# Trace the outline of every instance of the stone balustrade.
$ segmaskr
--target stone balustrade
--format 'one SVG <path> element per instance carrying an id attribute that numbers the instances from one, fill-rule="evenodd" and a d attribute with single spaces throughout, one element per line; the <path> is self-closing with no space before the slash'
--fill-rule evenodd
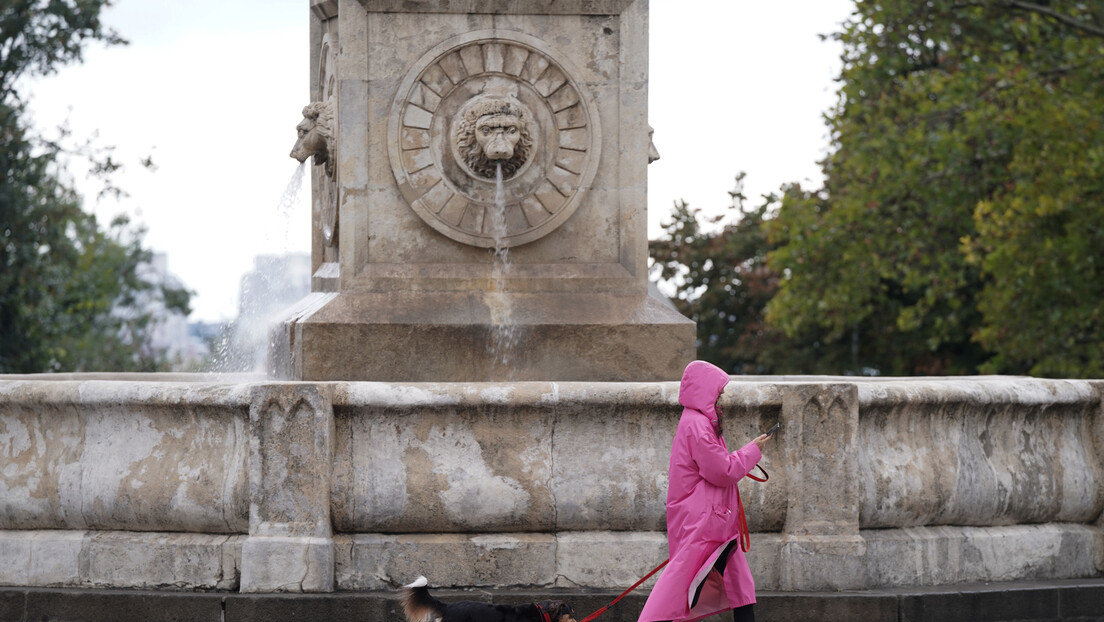
<path id="1" fill-rule="evenodd" d="M 679 413 L 676 383 L 425 383 L 216 381 L 208 376 L 84 376 L 0 376 L 0 584 L 276 591 L 388 589 L 425 573 L 434 585 L 626 587 L 665 558 L 664 511 L 668 451 Z M 740 485 L 752 534 L 751 563 L 760 589 L 825 590 L 1019 579 L 1096 576 L 1104 566 L 1101 382 L 999 377 L 888 379 L 773 377 L 733 379 L 724 395 L 726 438 L 733 449 L 780 420 L 783 428 L 764 450 L 770 482 Z"/>

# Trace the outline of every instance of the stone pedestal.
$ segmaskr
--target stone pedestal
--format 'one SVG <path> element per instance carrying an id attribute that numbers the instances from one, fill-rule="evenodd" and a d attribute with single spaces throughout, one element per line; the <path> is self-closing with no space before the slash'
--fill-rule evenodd
<path id="1" fill-rule="evenodd" d="M 334 554 L 330 513 L 330 486 L 328 481 L 332 462 L 334 425 L 332 404 L 318 387 L 310 385 L 263 385 L 255 389 L 250 408 L 250 447 L 249 470 L 250 490 L 249 537 L 242 543 L 240 591 L 245 592 L 328 592 L 334 589 Z"/>
<path id="2" fill-rule="evenodd" d="M 312 3 L 312 103 L 305 112 L 293 158 L 313 153 L 314 245 L 312 295 L 288 312 L 273 336 L 272 371 L 279 377 L 301 380 L 476 381 L 499 380 L 675 380 L 696 352 L 694 324 L 648 292 L 647 265 L 646 169 L 652 149 L 647 114 L 647 4 L 644 0 L 416 2 L 377 0 L 316 1 Z"/>
<path id="3" fill-rule="evenodd" d="M 786 445 L 787 465 L 790 493 L 781 542 L 781 587 L 786 590 L 833 590 L 858 589 L 864 584 L 863 571 L 866 561 L 866 543 L 860 534 L 858 419 L 859 403 L 855 386 L 846 384 L 807 384 L 788 387 L 783 398 L 783 411 L 786 415 L 786 430 L 778 438 Z"/>
<path id="4" fill-rule="evenodd" d="M 364 380 L 438 382 L 507 380 L 596 381 L 666 381 L 693 357 L 694 325 L 651 296 L 613 296 L 594 294 L 521 294 L 511 298 L 513 318 L 510 325 L 496 326 L 491 320 L 491 311 L 483 294 L 468 292 L 417 293 L 316 296 L 310 302 L 322 303 L 288 326 L 287 345 L 294 355 L 282 362 L 282 375 L 315 380 Z"/>

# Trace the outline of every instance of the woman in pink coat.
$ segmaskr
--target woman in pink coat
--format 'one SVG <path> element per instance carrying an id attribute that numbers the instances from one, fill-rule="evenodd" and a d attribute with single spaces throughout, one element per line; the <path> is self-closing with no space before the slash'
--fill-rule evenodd
<path id="1" fill-rule="evenodd" d="M 746 533 L 737 483 L 751 471 L 761 458 L 761 447 L 769 437 L 763 434 L 735 452 L 729 453 L 721 433 L 721 414 L 717 401 L 730 378 L 722 369 L 703 361 L 693 361 L 684 370 L 678 400 L 684 408 L 672 446 L 667 501 L 667 530 L 670 560 L 651 592 L 639 618 L 640 622 L 695 620 L 732 609 L 735 622 L 754 621 L 753 605 L 756 601 L 753 579 L 740 543 L 742 530 Z"/>

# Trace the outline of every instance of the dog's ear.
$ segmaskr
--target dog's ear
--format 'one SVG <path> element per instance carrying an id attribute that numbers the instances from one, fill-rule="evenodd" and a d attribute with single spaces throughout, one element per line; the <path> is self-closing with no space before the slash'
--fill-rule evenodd
<path id="1" fill-rule="evenodd" d="M 576 622 L 573 609 L 570 605 L 561 602 L 557 604 L 560 606 L 558 618 L 554 617 L 552 618 L 558 622 Z"/>
<path id="2" fill-rule="evenodd" d="M 549 614 L 550 619 L 554 622 L 576 622 L 573 616 L 574 612 L 572 607 L 564 601 L 543 601 L 538 604 L 543 610 Z"/>

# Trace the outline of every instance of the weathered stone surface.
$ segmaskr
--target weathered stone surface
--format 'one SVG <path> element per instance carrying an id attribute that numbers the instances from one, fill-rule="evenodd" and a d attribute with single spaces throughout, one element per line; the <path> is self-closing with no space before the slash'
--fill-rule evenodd
<path id="1" fill-rule="evenodd" d="M 81 531 L 69 531 L 52 530 L 48 531 L 10 531 L 0 532 L 0 584 L 32 586 L 72 586 L 79 585 L 84 581 L 80 569 L 80 557 L 85 545 L 86 533 Z"/>
<path id="2" fill-rule="evenodd" d="M 666 465 L 669 459 L 672 429 L 677 426 L 676 408 L 645 409 L 626 399 L 626 403 L 586 408 L 557 408 L 558 419 L 552 487 L 555 496 L 557 528 L 565 530 L 587 530 L 599 528 L 614 530 L 656 531 L 665 529 L 666 469 L 656 469 L 655 465 Z M 611 439 L 623 439 L 629 442 L 609 442 Z"/>
<path id="3" fill-rule="evenodd" d="M 1090 443 L 1093 416 L 1092 389 L 1086 384 L 1074 385 L 1060 381 L 1043 383 L 1026 378 L 943 384 L 937 393 L 921 382 L 886 383 L 867 387 L 863 406 L 858 460 L 865 474 L 861 523 L 864 528 L 949 524 L 958 525 L 989 525 L 1048 522 L 1086 522 L 1100 514 L 1104 501 L 1093 464 L 1098 460 Z M 952 470 L 936 465 L 956 465 Z"/>
<path id="4" fill-rule="evenodd" d="M 337 437 L 335 448 L 334 523 L 340 532 L 548 531 L 609 529 L 650 531 L 663 528 L 667 462 L 671 435 L 678 419 L 674 387 L 667 384 L 527 383 L 472 385 L 428 384 L 394 385 L 363 383 L 342 385 L 346 391 L 336 391 Z"/>
<path id="5" fill-rule="evenodd" d="M 312 12 L 312 65 L 320 76 L 329 75 L 327 50 L 336 47 L 337 172 L 340 253 L 332 252 L 325 235 L 314 235 L 315 293 L 334 293 L 338 299 L 291 308 L 273 338 L 277 377 L 312 380 L 437 381 L 536 380 L 674 381 L 695 352 L 694 324 L 648 295 L 646 198 L 649 127 L 647 121 L 647 2 L 639 1 L 569 3 L 329 3 Z M 465 137 L 465 113 L 488 101 L 515 102 L 510 122 L 522 135 L 518 153 L 490 152 L 508 167 L 502 186 L 504 218 L 494 217 L 496 185 Z M 488 353 L 493 331 L 505 327 L 519 334 L 509 353 Z M 315 175 L 315 204 L 331 196 L 320 175 Z M 451 356 L 418 361 L 407 354 L 447 350 Z M 312 95 L 320 101 L 331 97 L 319 78 L 312 82 Z M 495 248 L 509 248 L 508 268 L 496 266 Z M 315 229 L 325 230 L 332 218 L 315 208 Z M 492 364 L 499 357 L 510 357 L 509 366 Z M 487 302 L 488 291 L 501 303 Z"/>
<path id="6" fill-rule="evenodd" d="M 931 527 L 862 531 L 867 549 L 865 586 L 874 587 L 901 585 L 932 585 L 1020 579 L 1048 579 L 1065 577 L 1090 576 L 1095 573 L 1094 555 L 1094 541 L 1099 535 L 1098 530 L 1082 525 L 1058 524 L 997 527 Z"/>
<path id="7" fill-rule="evenodd" d="M 340 506 L 334 522 L 345 532 L 417 532 L 547 530 L 554 529 L 554 504 L 550 485 L 552 425 L 548 417 L 535 417 L 521 410 L 488 408 L 481 410 L 432 409 L 424 413 L 379 413 L 369 417 L 341 417 L 341 461 L 351 475 L 335 493 Z"/>
<path id="8" fill-rule="evenodd" d="M 34 586 L 164 587 L 170 589 L 324 590 L 397 584 L 444 558 L 451 570 L 437 585 L 539 585 L 625 586 L 662 561 L 666 462 L 678 415 L 677 383 L 516 382 L 512 383 L 213 383 L 210 377 L 165 377 L 159 382 L 99 375 L 0 378 L 0 523 L 0 583 Z M 732 449 L 779 420 L 783 429 L 764 449 L 768 483 L 744 482 L 741 492 L 753 533 L 749 558 L 760 590 L 836 589 L 1087 576 L 1099 573 L 1104 534 L 1100 526 L 1100 382 L 997 378 L 942 379 L 736 378 L 723 395 L 727 438 Z M 119 485 L 131 464 L 149 462 L 125 444 L 130 428 L 140 440 L 153 428 L 162 430 L 154 450 L 190 466 L 185 472 L 166 465 L 145 472 L 142 486 Z M 171 503 L 167 488 L 210 500 L 199 514 L 180 504 L 187 521 L 163 511 L 119 511 Z M 247 501 L 250 508 L 240 534 L 220 534 L 227 522 L 194 518 L 218 515 Z M 888 503 L 895 490 L 942 490 L 939 496 Z M 112 456 L 101 448 L 87 452 L 88 442 L 121 448 Z M 940 525 L 948 516 L 977 525 Z M 999 493 L 1002 506 L 977 503 Z M 123 529 L 101 529 L 98 520 Z"/>
<path id="9" fill-rule="evenodd" d="M 766 533 L 752 532 L 750 548 L 745 554 L 755 582 L 757 591 L 772 590 L 783 590 L 783 548 L 783 535 L 776 533 Z"/>
<path id="10" fill-rule="evenodd" d="M 171 533 L 89 532 L 83 544 L 81 568 L 83 584 L 95 587 L 158 588 L 177 589 L 236 589 L 238 585 L 238 561 L 241 557 L 242 536 L 213 536 L 205 534 Z"/>
<path id="11" fill-rule="evenodd" d="M 780 577 L 779 589 L 786 591 L 828 591 L 864 588 L 864 572 L 867 554 L 866 541 L 859 535 L 834 534 L 826 535 L 813 535 L 801 533 L 784 535 L 781 542 Z"/>
<path id="12" fill-rule="evenodd" d="M 853 536 L 857 534 L 859 501 L 857 484 L 860 473 L 855 455 L 858 423 L 858 402 L 854 385 L 838 384 L 808 384 L 788 387 L 784 394 L 784 430 L 779 436 L 780 441 L 786 443 L 788 461 L 785 465 L 793 491 L 790 496 L 785 531 L 792 535 L 822 536 L 827 535 Z M 811 456 L 823 459 L 806 460 Z"/>
<path id="13" fill-rule="evenodd" d="M 250 536 L 241 544 L 242 555 L 240 592 L 330 592 L 334 590 L 334 544 L 332 538 L 294 536 Z"/>
<path id="14" fill-rule="evenodd" d="M 325 537 L 330 536 L 329 503 L 329 469 L 332 461 L 333 411 L 324 387 L 303 384 L 272 384 L 254 387 L 250 409 L 250 535 Z"/>
<path id="15" fill-rule="evenodd" d="M 1093 457 L 1092 463 L 1097 481 L 1104 481 L 1104 461 L 1101 456 L 1104 451 L 1104 381 L 1095 381 L 1088 383 L 1097 397 L 1097 405 L 1095 411 L 1091 413 L 1092 420 L 1091 427 L 1092 446 L 1096 450 L 1089 455 Z M 1095 560 L 1097 571 L 1104 574 L 1104 510 L 1095 519 L 1094 526 L 1101 529 L 1095 543 Z"/>
<path id="16" fill-rule="evenodd" d="M 785 464 L 790 492 L 781 547 L 780 582 L 783 590 L 814 590 L 855 589 L 863 586 L 862 570 L 866 553 L 865 544 L 859 533 L 858 461 L 854 460 L 859 414 L 855 385 L 839 384 L 809 384 L 788 387 L 783 398 L 784 441 L 788 460 Z"/>
<path id="17" fill-rule="evenodd" d="M 247 478 L 244 468 L 247 453 L 246 404 L 239 388 L 229 385 L 126 383 L 93 381 L 5 382 L 0 390 L 0 465 L 0 527 L 10 529 L 93 529 L 181 531 L 216 533 L 242 533 L 246 527 Z"/>
<path id="18" fill-rule="evenodd" d="M 593 294 L 540 294 L 509 296 L 510 324 L 496 328 L 494 303 L 482 294 L 448 292 L 395 295 L 374 294 L 348 295 L 335 299 L 294 325 L 294 339 L 284 341 L 299 344 L 285 369 L 302 371 L 305 376 L 321 380 L 435 381 L 544 380 L 578 381 L 663 380 L 676 379 L 694 354 L 692 323 L 649 296 L 616 297 Z M 510 351 L 495 350 L 496 329 L 513 331 Z M 403 352 L 401 357 L 370 356 L 380 352 Z M 430 354 L 447 351 L 448 356 Z"/>
<path id="19" fill-rule="evenodd" d="M 333 591 L 333 549 L 330 513 L 330 471 L 332 463 L 334 427 L 333 410 L 326 390 L 315 385 L 297 384 L 255 386 L 250 409 L 250 514 L 249 537 L 242 545 L 241 588 L 243 592 L 292 591 Z"/>
<path id="20" fill-rule="evenodd" d="M 556 536 L 557 554 L 557 584 L 565 586 L 590 585 L 631 586 L 665 560 L 668 554 L 667 539 L 663 532 L 625 532 L 603 531 L 599 532 L 563 532 Z M 658 572 L 641 585 L 641 589 L 650 589 L 660 577 Z"/>
<path id="21" fill-rule="evenodd" d="M 242 536 L 179 533 L 43 530 L 0 532 L 0 585 L 181 589 L 238 589 Z"/>
<path id="22" fill-rule="evenodd" d="M 419 576 L 429 576 L 432 584 L 441 586 L 552 585 L 556 579 L 556 538 L 548 534 L 509 533 L 474 535 L 454 534 L 399 535 L 361 534 L 335 537 L 336 588 L 340 590 L 373 590 L 393 588 L 411 582 Z"/>

